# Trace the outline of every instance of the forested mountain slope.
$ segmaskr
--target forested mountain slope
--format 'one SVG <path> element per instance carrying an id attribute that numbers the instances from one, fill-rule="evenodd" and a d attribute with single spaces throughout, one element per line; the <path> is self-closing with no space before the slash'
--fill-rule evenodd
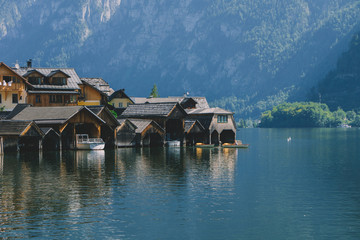
<path id="1" fill-rule="evenodd" d="M 73 1 L 69 0 L 26 0 L 10 1 L 0 0 L 0 60 L 12 66 L 18 60 L 22 66 L 28 58 L 33 58 L 35 66 L 73 66 L 81 77 L 102 77 L 112 84 L 113 88 L 126 88 L 127 93 L 132 96 L 148 96 L 154 83 L 158 85 L 160 96 L 181 95 L 186 91 L 193 95 L 204 95 L 215 104 L 236 112 L 238 117 L 258 117 L 260 112 L 291 97 L 298 100 L 305 97 L 308 88 L 324 77 L 329 70 L 334 68 L 337 58 L 347 47 L 353 33 L 359 30 L 360 16 L 360 0 L 257 0 L 194 0 L 172 1 L 88 0 Z"/>
<path id="2" fill-rule="evenodd" d="M 332 111 L 340 107 L 346 111 L 353 110 L 360 110 L 360 32 L 355 34 L 352 40 L 348 51 L 343 54 L 340 58 L 335 69 L 328 73 L 326 77 L 316 86 L 318 87 L 311 90 L 310 100 L 315 101 L 320 101 L 327 104 Z"/>

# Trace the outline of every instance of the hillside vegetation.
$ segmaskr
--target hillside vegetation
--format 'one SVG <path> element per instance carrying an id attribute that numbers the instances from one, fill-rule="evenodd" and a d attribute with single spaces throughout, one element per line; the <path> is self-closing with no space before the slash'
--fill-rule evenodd
<path id="1" fill-rule="evenodd" d="M 188 92 L 193 96 L 206 96 L 212 103 L 236 112 L 238 118 L 258 118 L 261 112 L 289 99 L 302 100 L 310 88 L 326 75 L 329 70 L 334 68 L 338 56 L 345 51 L 354 32 L 358 29 L 360 21 L 360 0 L 261 0 L 257 1 L 243 0 L 134 1 L 126 0 L 59 0 L 55 1 L 41 0 L 26 0 L 10 1 L 0 0 L 0 56 L 5 63 L 12 65 L 18 60 L 22 66 L 28 58 L 32 58 L 35 66 L 70 66 L 75 68 L 81 77 L 102 77 L 116 89 L 125 88 L 129 96 L 146 96 L 155 82 L 161 96 L 178 95 Z"/>
<path id="2" fill-rule="evenodd" d="M 350 110 L 360 110 L 360 33 L 356 33 L 353 37 L 348 51 L 341 56 L 337 63 L 336 69 L 330 71 L 327 75 L 312 91 L 309 98 L 315 101 L 320 101 L 325 103 L 333 110 L 340 107 L 347 111 Z"/>
<path id="3" fill-rule="evenodd" d="M 311 102 L 296 102 L 294 103 L 284 103 L 277 106 L 270 110 L 263 113 L 261 117 L 261 121 L 258 127 L 279 127 L 283 128 L 290 127 L 336 127 L 342 124 L 349 124 L 355 126 L 360 126 L 360 114 L 356 114 L 354 111 L 350 111 L 346 112 L 339 108 L 335 111 L 331 112 L 326 104 L 323 104 Z"/>

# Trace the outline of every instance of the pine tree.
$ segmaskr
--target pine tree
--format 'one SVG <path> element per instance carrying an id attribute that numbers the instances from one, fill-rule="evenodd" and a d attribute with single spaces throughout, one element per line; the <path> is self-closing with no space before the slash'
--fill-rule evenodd
<path id="1" fill-rule="evenodd" d="M 159 96 L 158 91 L 156 84 L 155 83 L 152 89 L 151 93 L 149 97 L 156 98 L 160 97 Z"/>

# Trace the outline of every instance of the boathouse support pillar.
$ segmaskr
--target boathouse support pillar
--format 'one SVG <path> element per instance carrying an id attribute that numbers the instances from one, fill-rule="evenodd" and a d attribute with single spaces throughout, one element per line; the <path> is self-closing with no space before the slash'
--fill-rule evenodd
<path id="1" fill-rule="evenodd" d="M 1 156 L 4 152 L 3 139 L 3 137 L 0 137 L 0 154 Z"/>
<path id="2" fill-rule="evenodd" d="M 43 142 L 41 138 L 39 141 L 39 152 L 42 151 L 43 147 L 43 144 L 42 146 Z"/>

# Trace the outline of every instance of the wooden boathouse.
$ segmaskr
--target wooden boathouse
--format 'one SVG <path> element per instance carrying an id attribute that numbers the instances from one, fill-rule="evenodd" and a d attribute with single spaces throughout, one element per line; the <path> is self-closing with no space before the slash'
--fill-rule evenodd
<path id="1" fill-rule="evenodd" d="M 133 123 L 136 127 L 136 131 L 135 129 L 136 136 L 135 140 L 136 146 L 144 147 L 145 146 L 162 146 L 164 145 L 165 135 L 165 131 L 159 124 L 152 120 L 146 119 L 130 119 L 131 123 Z"/>
<path id="2" fill-rule="evenodd" d="M 132 147 L 136 146 L 136 132 L 137 126 L 129 120 L 127 119 L 118 119 L 119 125 L 116 129 L 115 145 L 118 147 Z"/>
<path id="3" fill-rule="evenodd" d="M 235 121 L 233 116 L 233 112 L 230 112 L 220 108 L 208 108 L 206 109 L 188 109 L 186 110 L 188 114 L 188 119 L 198 120 L 205 129 L 206 131 L 206 143 L 218 144 L 223 143 L 234 143 L 236 139 L 236 126 Z"/>
<path id="4" fill-rule="evenodd" d="M 197 143 L 204 143 L 206 140 L 206 133 L 205 129 L 198 120 L 192 119 L 186 119 L 185 122 L 185 137 L 186 145 L 189 146 L 193 146 Z"/>
<path id="5" fill-rule="evenodd" d="M 54 151 L 56 150 L 60 150 L 61 144 L 61 139 L 60 134 L 56 132 L 53 128 L 45 127 L 44 128 L 40 128 L 42 131 L 44 135 L 42 141 L 42 149 L 45 151 L 50 150 Z"/>
<path id="6" fill-rule="evenodd" d="M 143 119 L 147 119 L 152 120 L 158 124 L 165 132 L 165 141 L 178 140 L 183 144 L 184 138 L 185 119 L 187 116 L 187 114 L 183 108 L 177 103 L 171 102 L 173 103 L 155 103 L 133 104 L 128 106 L 119 118 Z"/>
<path id="7" fill-rule="evenodd" d="M 106 122 L 84 106 L 66 106 L 64 107 L 27 107 L 25 108 L 12 118 L 12 120 L 23 121 L 34 121 L 40 128 L 52 128 L 61 136 L 61 149 L 72 149 L 76 148 L 76 134 L 88 134 L 92 138 L 100 138 L 101 134 L 101 126 Z"/>
<path id="8" fill-rule="evenodd" d="M 116 135 L 116 131 L 117 127 L 121 124 L 119 122 L 109 109 L 105 106 L 88 106 L 86 107 L 90 110 L 105 122 L 102 126 L 101 129 L 101 133 L 100 137 L 105 141 L 106 147 L 114 147 L 115 143 Z"/>
<path id="9" fill-rule="evenodd" d="M 32 121 L 18 121 L 2 120 L 0 123 L 0 153 L 8 152 L 9 151 L 38 150 L 42 148 L 42 141 L 43 133 L 37 125 Z"/>

